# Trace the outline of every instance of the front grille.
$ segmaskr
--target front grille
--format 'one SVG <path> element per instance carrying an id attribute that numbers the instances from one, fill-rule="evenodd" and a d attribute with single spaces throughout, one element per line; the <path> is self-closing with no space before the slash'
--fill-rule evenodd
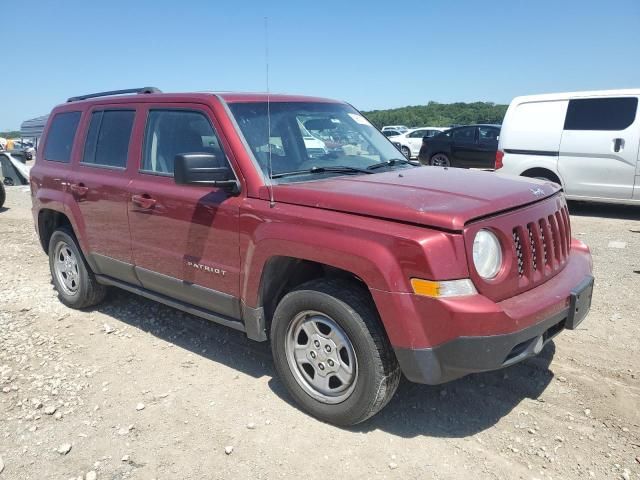
<path id="1" fill-rule="evenodd" d="M 532 252 L 532 262 L 533 270 L 537 270 L 537 265 L 536 244 L 534 237 L 533 228 L 531 224 L 527 226 L 527 228 L 529 237 L 529 241 L 531 246 Z"/>
<path id="2" fill-rule="evenodd" d="M 513 229 L 512 233 L 517 262 L 518 276 L 532 279 L 536 272 L 540 272 L 544 276 L 550 275 L 566 263 L 569 253 L 571 236 L 570 232 L 568 211 L 566 206 L 562 206 L 554 213 L 539 219 L 535 222 L 517 226 Z"/>
<path id="3" fill-rule="evenodd" d="M 518 272 L 519 276 L 523 276 L 524 272 L 524 261 L 523 256 L 522 245 L 518 231 L 514 228 L 513 235 L 514 243 L 516 252 L 517 264 Z"/>

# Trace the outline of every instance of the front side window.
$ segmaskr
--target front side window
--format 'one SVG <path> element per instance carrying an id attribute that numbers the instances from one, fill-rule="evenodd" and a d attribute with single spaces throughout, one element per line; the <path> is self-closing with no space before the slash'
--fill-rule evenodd
<path id="1" fill-rule="evenodd" d="M 427 135 L 428 130 L 417 130 L 413 132 L 411 132 L 408 136 L 411 138 L 421 138 Z"/>
<path id="2" fill-rule="evenodd" d="M 226 158 L 221 148 L 219 139 L 206 116 L 199 112 L 183 110 L 151 110 L 148 115 L 145 135 L 142 168 L 143 172 L 173 175 L 174 169 L 174 160 L 177 154 L 194 153 L 211 153 L 215 156 L 219 166 L 226 162 Z"/>
<path id="3" fill-rule="evenodd" d="M 618 98 L 600 98 L 578 99 L 570 100 L 568 105 L 564 128 L 566 130 L 618 131 L 626 129 L 635 121 L 638 103 L 638 98 L 634 97 L 620 97 Z"/>
<path id="4" fill-rule="evenodd" d="M 66 163 L 70 162 L 72 149 L 77 129 L 81 116 L 81 112 L 63 112 L 55 115 L 52 121 L 48 133 L 44 153 L 44 157 L 46 160 Z"/>
<path id="5" fill-rule="evenodd" d="M 381 133 L 353 108 L 345 104 L 314 102 L 274 102 L 269 105 L 270 123 L 267 114 L 267 104 L 262 102 L 231 103 L 229 107 L 256 160 L 267 177 L 271 172 L 278 182 L 285 182 L 311 179 L 298 174 L 308 171 L 310 175 L 317 173 L 335 174 L 336 169 L 357 171 L 394 160 L 391 164 L 401 161 L 398 150 L 384 137 L 389 131 Z"/>
<path id="6" fill-rule="evenodd" d="M 119 110 L 93 111 L 85 145 L 82 163 L 89 164 L 122 168 L 126 167 L 130 139 L 135 115 L 134 111 Z"/>

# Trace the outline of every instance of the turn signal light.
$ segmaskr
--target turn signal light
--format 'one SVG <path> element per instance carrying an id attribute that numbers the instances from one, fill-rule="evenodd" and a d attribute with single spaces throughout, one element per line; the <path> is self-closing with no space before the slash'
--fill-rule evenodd
<path id="1" fill-rule="evenodd" d="M 410 283 L 415 294 L 425 296 L 437 298 L 473 295 L 478 293 L 470 279 L 465 279 L 445 281 L 434 281 L 416 278 L 412 278 Z"/>

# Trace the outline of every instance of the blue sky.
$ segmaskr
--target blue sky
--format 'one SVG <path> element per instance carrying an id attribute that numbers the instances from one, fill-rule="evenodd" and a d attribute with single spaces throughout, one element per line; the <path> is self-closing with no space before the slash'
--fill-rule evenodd
<path id="1" fill-rule="evenodd" d="M 46 113 L 69 96 L 96 91 L 151 85 L 166 91 L 222 90 L 265 91 L 264 16 L 270 17 L 270 79 L 271 91 L 318 95 L 346 100 L 363 110 L 421 104 L 431 100 L 445 102 L 478 100 L 508 103 L 515 95 L 570 90 L 640 87 L 640 0 L 589 1 L 431 0 L 395 2 L 312 0 L 289 2 L 243 0 L 234 2 L 156 0 L 60 1 L 41 1 L 11 2 L 1 8 L 4 67 L 0 76 L 0 130 L 19 128 L 21 121 Z"/>

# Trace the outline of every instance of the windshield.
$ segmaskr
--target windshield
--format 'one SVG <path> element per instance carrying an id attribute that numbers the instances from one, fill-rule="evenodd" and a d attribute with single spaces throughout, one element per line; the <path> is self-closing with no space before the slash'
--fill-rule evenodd
<path id="1" fill-rule="evenodd" d="M 353 108 L 345 104 L 313 102 L 274 102 L 269 105 L 271 132 L 268 136 L 267 103 L 231 103 L 229 106 L 248 144 L 265 175 L 269 177 L 269 149 L 271 149 L 272 174 L 279 177 L 274 182 L 283 182 L 309 180 L 305 177 L 285 175 L 289 172 L 298 172 L 308 170 L 322 171 L 323 174 L 340 174 L 341 172 L 331 171 L 331 167 L 346 167 L 354 170 L 350 173 L 357 173 L 355 169 L 365 169 L 374 165 L 387 163 L 392 167 L 401 154 L 384 136 Z"/>

